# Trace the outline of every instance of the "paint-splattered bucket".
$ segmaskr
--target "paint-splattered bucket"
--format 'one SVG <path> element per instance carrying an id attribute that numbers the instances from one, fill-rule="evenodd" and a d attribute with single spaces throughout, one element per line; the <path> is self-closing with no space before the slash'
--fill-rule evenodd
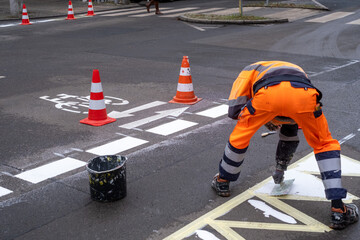
<path id="1" fill-rule="evenodd" d="M 86 167 L 88 171 L 90 186 L 90 190 L 91 198 L 96 201 L 105 202 L 115 201 L 124 198 L 126 195 L 126 164 L 127 158 L 123 156 L 113 155 L 109 155 L 105 156 L 100 156 L 93 159 L 89 161 Z"/>

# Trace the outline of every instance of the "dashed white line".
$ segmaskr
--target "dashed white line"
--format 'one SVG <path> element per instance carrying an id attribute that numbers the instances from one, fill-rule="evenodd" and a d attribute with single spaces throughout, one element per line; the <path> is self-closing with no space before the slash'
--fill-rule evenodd
<path id="1" fill-rule="evenodd" d="M 324 23 L 338 19 L 343 18 L 350 15 L 354 14 L 354 12 L 333 12 L 335 13 L 328 14 L 324 16 L 317 18 L 312 19 L 305 21 L 308 22 Z"/>
<path id="2" fill-rule="evenodd" d="M 171 122 L 152 128 L 145 131 L 149 132 L 165 136 L 167 136 L 169 135 L 193 126 L 197 125 L 198 123 L 193 122 L 184 120 L 176 120 Z"/>
<path id="3" fill-rule="evenodd" d="M 309 75 L 309 77 L 312 77 L 320 75 L 324 73 L 326 73 L 334 71 L 339 69 L 344 68 L 351 65 L 358 63 L 359 63 L 359 60 L 353 60 L 348 63 L 340 66 L 334 67 L 330 69 L 316 73 Z"/>
<path id="4" fill-rule="evenodd" d="M 196 113 L 198 115 L 204 116 L 212 118 L 216 118 L 227 114 L 228 112 L 228 105 L 223 104 L 218 106 Z"/>
<path id="5" fill-rule="evenodd" d="M 340 145 L 345 142 L 356 136 L 356 134 L 352 133 L 346 136 L 342 139 L 339 141 Z"/>
<path id="6" fill-rule="evenodd" d="M 86 163 L 82 161 L 72 158 L 68 157 L 63 159 L 62 159 L 42 166 L 31 170 L 26 171 L 14 176 L 16 177 L 35 184 L 41 182 L 45 180 L 59 175 L 86 165 Z"/>
<path id="7" fill-rule="evenodd" d="M 128 136 L 127 137 L 120 139 L 114 141 L 103 145 L 98 147 L 93 148 L 85 151 L 96 155 L 102 156 L 100 155 L 114 155 L 130 149 L 144 144 L 148 142 L 148 141 Z"/>
<path id="8" fill-rule="evenodd" d="M 13 191 L 10 190 L 2 187 L 0 185 L 0 197 L 4 196 L 13 192 Z"/>

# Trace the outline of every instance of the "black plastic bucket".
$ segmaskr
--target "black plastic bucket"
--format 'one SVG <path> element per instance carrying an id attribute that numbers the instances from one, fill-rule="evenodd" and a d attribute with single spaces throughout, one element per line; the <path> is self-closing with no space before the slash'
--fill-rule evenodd
<path id="1" fill-rule="evenodd" d="M 123 156 L 115 155 L 108 155 L 106 156 L 100 156 L 90 160 L 86 166 L 88 173 L 89 177 L 90 189 L 91 198 L 96 201 L 105 202 L 115 201 L 121 199 L 125 197 L 127 192 L 126 189 L 126 164 L 127 158 Z"/>

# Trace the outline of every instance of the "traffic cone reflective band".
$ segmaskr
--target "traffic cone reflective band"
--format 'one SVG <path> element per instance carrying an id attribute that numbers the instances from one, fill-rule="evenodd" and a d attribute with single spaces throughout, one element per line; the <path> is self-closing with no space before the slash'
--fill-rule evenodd
<path id="1" fill-rule="evenodd" d="M 184 56 L 182 62 L 177 88 L 177 92 L 176 94 L 171 101 L 168 102 L 172 103 L 189 104 L 194 104 L 203 99 L 201 98 L 197 98 L 194 93 L 189 63 L 188 56 Z"/>
<path id="2" fill-rule="evenodd" d="M 25 4 L 23 4 L 22 17 L 22 23 L 19 25 L 31 25 L 31 23 L 30 23 L 27 11 Z"/>
<path id="3" fill-rule="evenodd" d="M 73 8 L 72 3 L 73 2 L 69 1 L 68 8 L 68 15 L 66 19 L 67 20 L 75 20 Z"/>
<path id="4" fill-rule="evenodd" d="M 88 12 L 86 16 L 94 16 L 94 14 L 95 16 L 94 11 L 92 3 L 92 0 L 89 0 L 88 3 Z"/>
<path id="5" fill-rule="evenodd" d="M 100 126 L 116 121 L 116 119 L 108 117 L 107 115 L 104 97 L 101 83 L 100 78 L 99 71 L 97 70 L 93 70 L 93 76 L 92 80 L 90 97 L 89 108 L 88 117 L 82 120 L 80 120 L 80 123 L 86 124 L 94 126 Z"/>

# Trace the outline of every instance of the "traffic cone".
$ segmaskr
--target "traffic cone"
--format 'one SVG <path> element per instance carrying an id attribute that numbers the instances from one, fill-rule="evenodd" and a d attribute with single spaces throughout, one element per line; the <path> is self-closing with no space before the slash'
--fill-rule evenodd
<path id="1" fill-rule="evenodd" d="M 177 88 L 177 92 L 176 94 L 171 101 L 168 102 L 173 103 L 188 104 L 190 105 L 194 104 L 203 99 L 201 98 L 197 98 L 194 93 L 189 63 L 188 56 L 184 56 L 182 62 Z"/>
<path id="2" fill-rule="evenodd" d="M 75 20 L 76 18 L 74 17 L 74 13 L 72 3 L 73 2 L 69 1 L 68 8 L 68 15 L 66 19 L 67 20 Z"/>
<path id="3" fill-rule="evenodd" d="M 31 23 L 30 23 L 27 11 L 25 4 L 23 4 L 22 17 L 22 23 L 19 25 L 31 25 Z"/>
<path id="4" fill-rule="evenodd" d="M 96 70 L 93 70 L 93 76 L 92 80 L 90 97 L 89 108 L 88 117 L 84 119 L 80 120 L 80 123 L 86 124 L 94 126 L 100 126 L 116 121 L 116 119 L 108 117 L 107 115 L 104 97 L 101 83 L 100 79 L 99 70 L 94 69 Z"/>
<path id="5" fill-rule="evenodd" d="M 88 12 L 86 16 L 94 16 L 94 14 L 95 16 L 94 11 L 92 3 L 92 0 L 89 0 L 88 3 Z"/>

